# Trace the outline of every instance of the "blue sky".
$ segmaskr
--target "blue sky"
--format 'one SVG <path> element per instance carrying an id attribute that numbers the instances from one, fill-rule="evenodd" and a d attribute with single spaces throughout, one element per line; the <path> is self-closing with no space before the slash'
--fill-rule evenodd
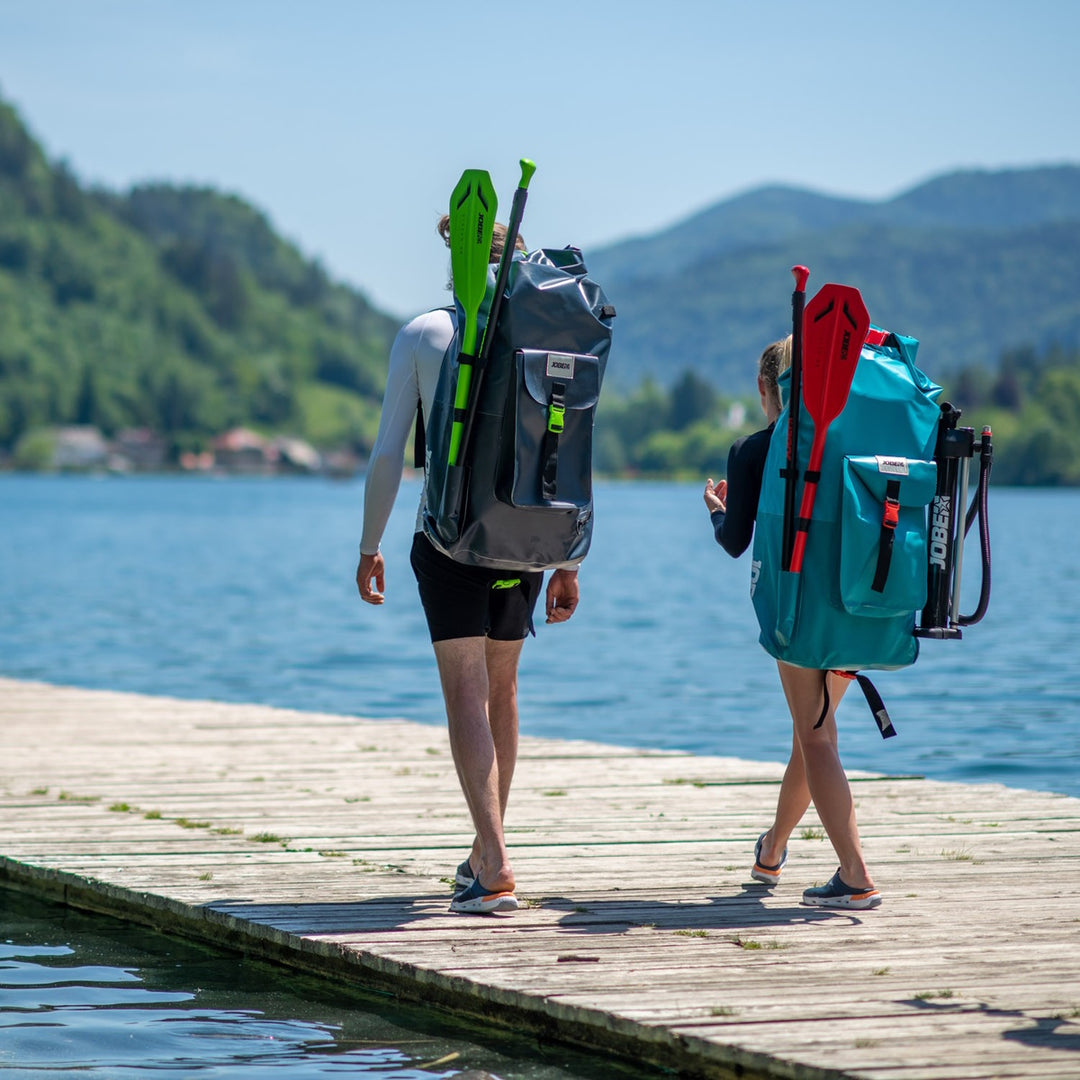
<path id="1" fill-rule="evenodd" d="M 448 261 L 433 228 L 463 167 L 489 168 L 506 218 L 522 155 L 538 162 L 522 231 L 531 245 L 591 247 L 655 230 L 759 183 L 785 182 L 837 194 L 879 199 L 946 170 L 1080 161 L 1080 79 L 1074 51 L 1080 38 L 1080 4 L 1072 0 L 851 2 L 598 0 L 457 6 L 450 0 L 0 0 L 0 94 L 15 104 L 51 157 L 65 157 L 81 178 L 117 189 L 148 179 L 207 184 L 242 195 L 268 214 L 277 229 L 389 312 L 403 316 L 443 302 Z"/>

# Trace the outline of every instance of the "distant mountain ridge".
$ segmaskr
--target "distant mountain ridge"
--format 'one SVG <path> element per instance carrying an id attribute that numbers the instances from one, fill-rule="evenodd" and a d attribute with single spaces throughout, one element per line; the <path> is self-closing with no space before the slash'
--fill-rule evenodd
<path id="1" fill-rule="evenodd" d="M 83 186 L 65 162 L 51 162 L 13 108 L 0 98 L 0 463 L 28 433 L 56 424 L 95 425 L 108 434 L 127 428 L 148 428 L 167 436 L 171 454 L 205 447 L 216 433 L 236 425 L 301 435 L 318 445 L 367 452 L 376 433 L 388 351 L 399 320 L 374 308 L 360 291 L 331 279 L 322 266 L 277 234 L 266 216 L 241 198 L 206 188 L 143 184 L 121 194 Z M 666 387 L 698 388 L 688 370 L 726 395 L 752 394 L 754 365 L 763 345 L 790 330 L 791 265 L 803 262 L 811 268 L 810 293 L 831 279 L 859 286 L 875 322 L 921 339 L 920 364 L 936 379 L 973 364 L 990 370 L 1005 350 L 1080 345 L 1080 165 L 1053 165 L 1039 168 L 949 173 L 876 203 L 776 185 L 739 194 L 654 234 L 586 251 L 587 263 L 619 311 L 607 385 L 631 390 L 649 376 Z M 1056 422 L 1054 432 L 1076 429 Z"/>
<path id="2" fill-rule="evenodd" d="M 990 365 L 1006 349 L 1057 343 L 1074 347 L 1080 334 L 1080 165 L 1059 165 L 1028 169 L 960 171 L 937 177 L 883 202 L 849 199 L 783 186 L 762 187 L 721 202 L 652 236 L 637 237 L 586 253 L 590 270 L 620 310 L 609 377 L 627 387 L 649 374 L 666 384 L 688 368 L 734 393 L 751 387 L 754 360 L 764 344 L 789 330 L 790 265 L 803 262 L 811 268 L 810 294 L 828 280 L 840 280 L 860 287 L 875 322 L 914 335 L 924 343 L 923 361 L 935 374 L 968 363 Z"/>

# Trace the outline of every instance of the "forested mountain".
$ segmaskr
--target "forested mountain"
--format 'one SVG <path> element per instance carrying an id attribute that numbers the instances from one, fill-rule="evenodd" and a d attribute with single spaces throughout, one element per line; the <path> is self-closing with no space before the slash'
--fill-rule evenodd
<path id="1" fill-rule="evenodd" d="M 648 373 L 667 385 L 687 369 L 732 392 L 751 388 L 754 362 L 763 345 L 790 330 L 791 264 L 802 263 L 811 267 L 810 293 L 829 279 L 859 286 L 874 322 L 921 339 L 923 364 L 937 376 L 970 364 L 990 367 L 1006 351 L 1025 347 L 1076 346 L 1080 335 L 1080 166 L 1058 166 L 994 172 L 966 171 L 939 177 L 889 200 L 876 202 L 837 198 L 784 187 L 767 187 L 727 200 L 653 236 L 630 240 L 588 253 L 589 267 L 619 309 L 618 334 L 609 375 L 623 386 L 634 386 Z"/>
<path id="2" fill-rule="evenodd" d="M 320 444 L 351 443 L 362 450 L 374 434 L 387 350 L 397 325 L 354 290 L 332 282 L 322 268 L 276 234 L 265 216 L 238 198 L 203 189 L 146 186 L 122 194 L 85 189 L 64 163 L 51 164 L 12 108 L 0 100 L 0 448 L 10 448 L 28 430 L 54 423 L 94 424 L 108 434 L 125 427 L 145 426 L 167 435 L 174 450 L 201 445 L 212 435 L 237 424 L 303 435 Z"/>
<path id="3" fill-rule="evenodd" d="M 753 368 L 762 345 L 789 331 L 791 264 L 811 266 L 810 293 L 829 279 L 858 285 L 875 322 L 921 339 L 920 362 L 975 424 L 994 422 L 998 477 L 1015 483 L 1080 484 L 1080 451 L 1072 437 L 1080 417 L 1080 167 L 1063 166 L 1004 172 L 966 172 L 940 177 L 883 203 L 841 199 L 788 188 L 765 188 L 731 199 L 661 233 L 586 253 L 590 268 L 618 308 L 615 339 L 597 422 L 596 465 L 605 472 L 720 476 L 732 438 L 759 426 Z M 40 450 L 54 425 L 89 425 L 110 436 L 125 428 L 148 429 L 165 440 L 168 464 L 238 424 L 269 434 L 302 435 L 321 448 L 348 447 L 363 456 L 375 434 L 388 349 L 397 320 L 375 310 L 358 291 L 331 280 L 321 266 L 278 235 L 264 215 L 240 198 L 208 189 L 149 184 L 121 193 L 86 188 L 64 162 L 50 162 L 13 109 L 0 100 L 0 460 L 41 468 L 56 461 Z"/>

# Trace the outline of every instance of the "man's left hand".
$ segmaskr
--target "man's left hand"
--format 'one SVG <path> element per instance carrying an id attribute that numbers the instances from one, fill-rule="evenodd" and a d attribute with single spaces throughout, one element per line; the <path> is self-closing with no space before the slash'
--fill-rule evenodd
<path id="1" fill-rule="evenodd" d="M 548 584 L 546 594 L 546 623 L 555 623 L 567 621 L 572 615 L 577 606 L 579 597 L 578 574 L 577 570 L 558 569 L 553 572 Z"/>

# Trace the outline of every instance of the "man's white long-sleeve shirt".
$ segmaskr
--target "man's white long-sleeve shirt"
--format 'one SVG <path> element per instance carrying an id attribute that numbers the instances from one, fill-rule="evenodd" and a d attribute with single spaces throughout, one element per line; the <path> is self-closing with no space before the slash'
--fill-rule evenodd
<path id="1" fill-rule="evenodd" d="M 424 418 L 430 417 L 437 383 L 443 358 L 456 330 L 453 313 L 443 308 L 419 315 L 399 331 L 391 348 L 387 381 L 377 437 L 372 450 L 365 479 L 363 529 L 360 547 L 361 554 L 374 555 L 377 551 L 399 489 L 404 463 L 405 448 L 416 412 L 418 401 L 422 402 Z M 422 529 L 423 495 L 417 514 L 416 532 Z"/>

